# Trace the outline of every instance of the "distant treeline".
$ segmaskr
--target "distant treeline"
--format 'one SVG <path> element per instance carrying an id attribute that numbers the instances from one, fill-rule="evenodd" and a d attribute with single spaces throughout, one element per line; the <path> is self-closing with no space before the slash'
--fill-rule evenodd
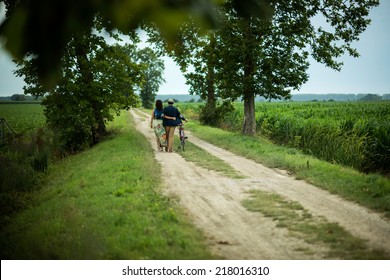
<path id="1" fill-rule="evenodd" d="M 334 94 L 292 94 L 291 101 L 361 101 L 390 100 L 390 93 L 381 95 L 377 94 L 345 94 Z M 164 101 L 171 98 L 179 102 L 199 102 L 199 96 L 190 95 L 186 94 L 177 94 L 175 95 L 157 95 L 156 98 Z M 262 97 L 257 97 L 255 101 L 266 101 L 266 99 Z M 281 100 L 274 99 L 270 101 L 276 102 Z"/>
<path id="2" fill-rule="evenodd" d="M 381 95 L 377 94 L 373 94 L 369 93 L 371 94 L 293 94 L 291 100 L 296 101 L 371 101 L 390 100 L 390 94 L 385 94 Z"/>
<path id="3" fill-rule="evenodd" d="M 371 101 L 390 100 L 390 93 L 381 95 L 377 94 L 343 94 L 292 94 L 291 101 Z M 171 98 L 178 102 L 198 102 L 202 100 L 199 98 L 201 97 L 187 94 L 177 94 L 175 95 L 157 95 L 156 98 L 165 101 Z M 32 96 L 21 94 L 13 94 L 15 95 L 4 97 L 0 97 L 0 101 L 30 102 L 38 102 L 42 100 L 42 97 L 36 99 Z M 262 97 L 257 97 L 255 101 L 269 101 Z M 281 101 L 273 99 L 270 101 L 274 102 Z"/>
<path id="4" fill-rule="evenodd" d="M 38 99 L 34 97 L 29 95 L 19 94 L 13 94 L 15 95 L 5 97 L 1 97 L 0 95 L 0 101 L 7 101 L 24 102 L 38 102 L 42 100 L 42 97 L 39 97 Z"/>

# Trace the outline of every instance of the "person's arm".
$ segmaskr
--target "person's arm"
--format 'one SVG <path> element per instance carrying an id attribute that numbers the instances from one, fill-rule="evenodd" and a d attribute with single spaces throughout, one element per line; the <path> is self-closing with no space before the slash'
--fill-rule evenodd
<path id="1" fill-rule="evenodd" d="M 150 127 L 153 128 L 153 121 L 155 117 L 154 114 L 154 109 L 153 109 L 151 117 Z"/>
<path id="2" fill-rule="evenodd" d="M 179 110 L 177 110 L 177 115 L 180 120 L 183 120 L 187 122 L 186 118 L 181 114 Z"/>
<path id="3" fill-rule="evenodd" d="M 163 112 L 162 116 L 163 118 L 168 119 L 174 120 L 177 118 L 168 116 L 166 116 Z"/>

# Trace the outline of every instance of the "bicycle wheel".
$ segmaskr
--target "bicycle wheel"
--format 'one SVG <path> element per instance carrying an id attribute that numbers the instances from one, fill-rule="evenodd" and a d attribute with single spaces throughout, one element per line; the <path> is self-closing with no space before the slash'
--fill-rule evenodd
<path id="1" fill-rule="evenodd" d="M 180 143 L 181 145 L 182 150 L 184 151 L 185 149 L 185 137 L 181 137 Z"/>
<path id="2" fill-rule="evenodd" d="M 185 146 L 185 139 L 186 139 L 183 126 L 181 125 L 180 124 L 179 130 L 180 146 L 180 147 L 184 152 Z"/>

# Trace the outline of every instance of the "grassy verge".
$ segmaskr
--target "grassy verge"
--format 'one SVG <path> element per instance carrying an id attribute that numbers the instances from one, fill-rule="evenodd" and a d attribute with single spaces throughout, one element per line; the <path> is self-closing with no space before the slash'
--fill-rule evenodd
<path id="1" fill-rule="evenodd" d="M 205 150 L 196 145 L 192 144 L 190 141 L 186 141 L 185 148 L 185 152 L 177 148 L 176 151 L 184 158 L 188 161 L 193 162 L 202 167 L 208 170 L 212 170 L 217 172 L 224 176 L 237 179 L 246 178 L 224 161 L 212 155 Z M 178 143 L 181 141 L 177 135 L 174 143 Z"/>
<path id="2" fill-rule="evenodd" d="M 314 244 L 327 248 L 327 254 L 326 258 L 337 259 L 385 259 L 390 257 L 382 251 L 369 249 L 364 240 L 355 237 L 341 227 L 336 223 L 330 223 L 321 217 L 314 217 L 298 203 L 291 201 L 287 201 L 277 194 L 261 191 L 252 191 L 250 199 L 243 201 L 243 205 L 251 211 L 260 212 L 265 216 L 275 220 L 278 227 L 286 228 L 293 237 L 299 238 L 310 244 Z M 299 248 L 302 250 L 308 250 L 304 248 Z"/>
<path id="3" fill-rule="evenodd" d="M 10 223 L 1 230 L 0 237 L 1 255 L 2 259 L 208 259 L 213 258 L 204 243 L 202 234 L 186 222 L 186 218 L 174 202 L 163 196 L 158 191 L 161 174 L 159 164 L 154 160 L 152 148 L 141 134 L 131 128 L 132 124 L 129 114 L 125 113 L 116 119 L 111 129 L 115 134 L 88 151 L 67 158 L 52 166 L 40 190 L 33 193 L 29 207 L 11 218 Z"/>
<path id="4" fill-rule="evenodd" d="M 235 133 L 229 132 L 224 130 L 200 125 L 196 122 L 191 121 L 187 123 L 186 128 L 190 130 L 196 136 L 215 145 L 270 167 L 288 170 L 298 179 L 302 179 L 328 191 L 372 209 L 383 213 L 390 218 L 390 179 L 377 174 L 363 174 L 351 168 L 329 163 L 304 154 L 298 150 L 276 145 L 260 137 L 250 137 Z"/>

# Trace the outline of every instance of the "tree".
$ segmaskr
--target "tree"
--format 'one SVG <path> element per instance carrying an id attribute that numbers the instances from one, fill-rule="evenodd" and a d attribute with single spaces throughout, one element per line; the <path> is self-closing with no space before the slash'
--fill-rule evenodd
<path id="1" fill-rule="evenodd" d="M 307 72 L 309 52 L 318 61 L 333 69 L 340 70 L 342 63 L 335 60 L 346 52 L 354 56 L 358 54 L 350 45 L 365 28 L 369 21 L 363 18 L 368 15 L 368 9 L 376 3 L 372 1 L 363 1 L 358 4 L 342 4 L 338 1 L 330 2 L 323 1 L 322 5 L 317 6 L 317 1 L 272 1 L 274 13 L 270 20 L 254 17 L 244 18 L 235 12 L 234 8 L 228 9 L 226 13 L 226 21 L 220 34 L 224 52 L 221 56 L 221 71 L 218 72 L 223 74 L 220 92 L 222 96 L 237 98 L 242 98 L 244 102 L 244 112 L 243 133 L 251 135 L 256 133 L 255 110 L 255 96 L 258 95 L 267 98 L 289 98 L 291 89 L 297 89 L 308 80 Z M 322 27 L 315 29 L 311 20 L 316 14 L 323 14 L 330 24 L 328 32 Z"/>
<path id="2" fill-rule="evenodd" d="M 12 95 L 10 99 L 13 101 L 26 101 L 26 96 L 22 94 L 15 94 L 13 95 Z"/>
<path id="3" fill-rule="evenodd" d="M 207 101 L 205 108 L 209 108 L 206 119 L 211 119 L 218 114 L 215 102 L 216 96 L 226 99 L 242 99 L 244 103 L 244 119 L 242 130 L 245 134 L 254 135 L 256 131 L 255 110 L 255 99 L 256 95 L 271 99 L 289 99 L 291 90 L 297 89 L 308 80 L 307 70 L 309 66 L 308 59 L 310 55 L 316 60 L 336 70 L 340 70 L 342 65 L 337 59 L 345 53 L 354 56 L 358 56 L 357 52 L 351 45 L 365 29 L 370 21 L 367 17 L 370 9 L 378 4 L 378 1 L 368 0 L 355 1 L 283 0 L 259 1 L 264 14 L 251 14 L 239 1 L 228 1 L 219 11 L 222 23 L 211 32 L 204 32 L 190 20 L 182 24 L 176 44 L 172 46 L 165 46 L 170 54 L 181 67 L 189 85 L 191 93 L 198 94 Z M 327 22 L 327 26 L 314 27 L 313 18 L 323 16 Z M 156 36 L 152 36 L 152 40 L 157 41 Z"/>
<path id="4" fill-rule="evenodd" d="M 162 59 L 158 57 L 156 52 L 155 52 L 150 48 L 144 48 L 138 52 L 139 61 L 141 65 L 144 65 L 144 81 L 141 89 L 140 96 L 142 102 L 142 106 L 149 109 L 153 108 L 155 98 L 161 83 L 165 81 L 162 75 L 164 70 L 164 63 Z"/>
<path id="5" fill-rule="evenodd" d="M 206 100 L 206 104 L 202 109 L 200 113 L 200 121 L 204 124 L 213 125 L 217 123 L 218 117 L 217 118 L 216 101 L 217 95 L 216 90 L 218 89 L 215 84 L 215 68 L 217 57 L 218 48 L 216 38 L 213 31 L 202 32 L 202 30 L 191 17 L 188 20 L 182 23 L 174 45 L 169 46 L 164 39 L 159 30 L 156 26 L 145 26 L 149 36 L 149 41 L 156 44 L 161 53 L 169 56 L 178 64 L 186 79 L 186 82 L 189 86 L 189 93 L 195 95 L 199 95 L 202 99 Z"/>
<path id="6" fill-rule="evenodd" d="M 222 97 L 234 99 L 241 98 L 244 102 L 244 118 L 242 130 L 244 134 L 252 135 L 256 132 L 255 111 L 255 96 L 259 95 L 268 98 L 288 98 L 289 88 L 296 88 L 307 79 L 306 71 L 308 67 L 306 51 L 300 51 L 296 48 L 300 40 L 301 32 L 292 33 L 289 25 L 283 25 L 283 21 L 289 22 L 298 20 L 299 13 L 291 11 L 287 20 L 285 15 L 279 17 L 275 7 L 275 14 L 269 19 L 255 17 L 243 18 L 235 11 L 234 7 L 228 5 L 225 11 L 225 23 L 219 32 L 221 49 L 219 64 L 220 93 Z M 307 23 L 301 21 L 302 27 Z"/>
<path id="7" fill-rule="evenodd" d="M 223 14 L 225 20 L 219 33 L 220 47 L 223 52 L 220 56 L 218 69 L 219 89 L 221 97 L 240 98 L 244 100 L 244 111 L 243 134 L 254 135 L 256 131 L 255 112 L 255 96 L 258 95 L 267 98 L 289 98 L 292 89 L 298 89 L 308 78 L 307 72 L 309 54 L 318 62 L 339 71 L 343 63 L 336 60 L 345 53 L 357 57 L 357 52 L 351 45 L 366 28 L 370 21 L 367 17 L 371 8 L 378 5 L 378 1 L 368 0 L 355 1 L 281 0 L 272 0 L 268 1 L 273 11 L 272 16 L 268 19 L 264 17 L 244 17 L 235 9 L 235 2 L 229 1 Z M 312 19 L 321 14 L 329 26 L 315 28 Z"/>
<path id="8" fill-rule="evenodd" d="M 108 45 L 103 37 L 96 34 L 81 33 L 69 42 L 65 50 L 61 63 L 61 72 L 56 86 L 48 91 L 39 83 L 36 70 L 38 65 L 36 56 L 32 56 L 24 63 L 20 63 L 20 68 L 15 72 L 19 76 L 23 76 L 27 85 L 24 89 L 26 93 L 30 93 L 35 96 L 45 96 L 43 103 L 48 123 L 57 133 L 64 149 L 71 152 L 77 151 L 95 143 L 106 133 L 106 122 L 113 119 L 112 111 L 119 113 L 120 109 L 136 105 L 138 98 L 135 93 L 135 88 L 142 82 L 141 67 L 130 57 L 135 57 L 136 51 L 135 45 Z"/>
<path id="9" fill-rule="evenodd" d="M 357 100 L 360 101 L 380 101 L 382 100 L 382 96 L 380 96 L 377 94 L 368 94 L 364 96 Z"/>
<path id="10" fill-rule="evenodd" d="M 193 33 L 186 36 L 187 38 L 192 37 L 192 40 L 187 41 L 187 48 L 192 49 L 193 55 L 189 62 L 189 65 L 184 69 L 192 69 L 184 75 L 187 80 L 187 84 L 190 85 L 190 93 L 199 95 L 201 98 L 206 100 L 205 106 L 201 108 L 200 116 L 200 120 L 203 124 L 212 125 L 216 125 L 219 121 L 220 117 L 217 108 L 218 87 L 216 85 L 216 66 L 218 58 L 218 53 L 219 47 L 217 44 L 217 38 L 212 30 L 202 37 L 199 30 L 194 30 Z M 180 62 L 180 56 L 176 55 L 178 61 Z M 183 58 L 181 62 L 183 65 Z"/>

